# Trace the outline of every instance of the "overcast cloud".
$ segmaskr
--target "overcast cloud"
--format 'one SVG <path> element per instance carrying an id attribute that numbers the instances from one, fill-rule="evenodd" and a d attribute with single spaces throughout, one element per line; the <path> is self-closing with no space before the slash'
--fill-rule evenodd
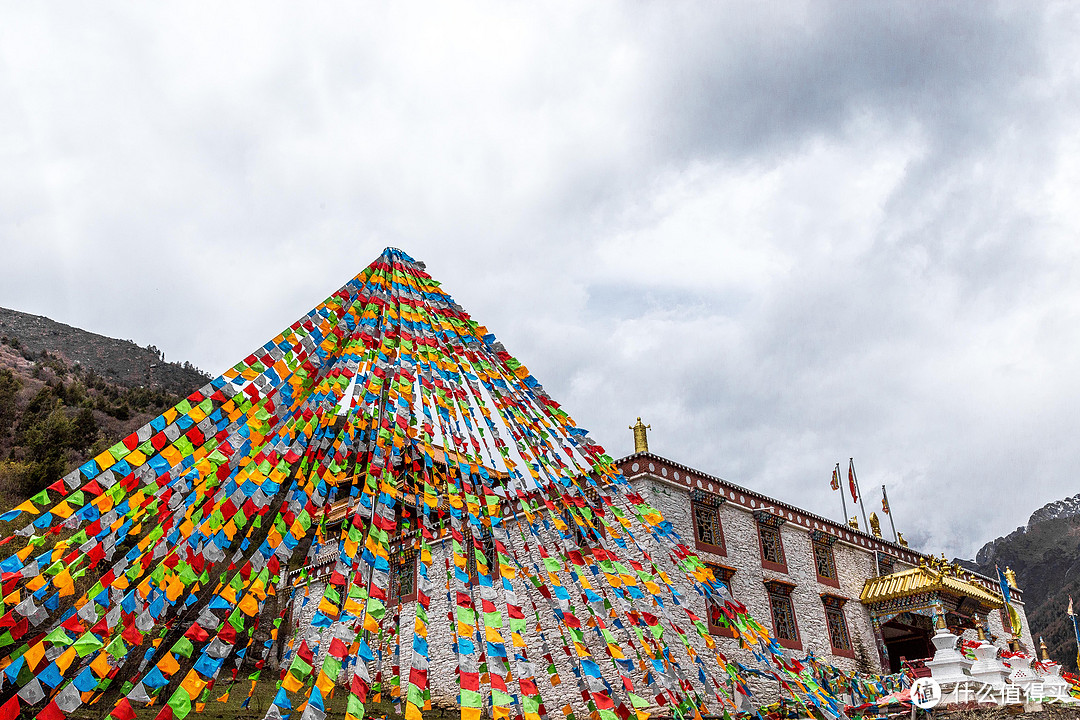
<path id="1" fill-rule="evenodd" d="M 898 526 L 919 549 L 971 556 L 983 542 L 1011 530 L 1043 503 L 1079 492 L 1080 438 L 1080 154 L 1080 12 L 1073 4 L 917 3 L 480 3 L 388 4 L 184 3 L 179 6 L 7 2 L 0 9 L 0 304 L 160 349 L 217 374 L 300 316 L 393 244 L 412 254 L 616 456 L 633 451 L 628 425 L 639 415 L 651 424 L 654 452 L 837 519 L 840 501 L 827 485 L 832 465 L 853 456 L 869 501 L 887 481 Z"/>

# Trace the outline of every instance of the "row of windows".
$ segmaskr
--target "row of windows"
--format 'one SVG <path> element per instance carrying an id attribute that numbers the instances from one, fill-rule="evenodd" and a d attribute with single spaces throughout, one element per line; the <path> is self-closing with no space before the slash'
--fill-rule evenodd
<path id="1" fill-rule="evenodd" d="M 720 521 L 718 508 L 692 499 L 691 503 L 695 537 L 695 543 L 698 549 L 720 555 L 727 556 L 722 526 Z M 758 526 L 761 558 L 764 568 L 786 573 L 787 569 L 785 552 L 779 528 L 760 522 Z M 838 588 L 838 577 L 833 549 L 830 542 L 812 538 L 812 547 L 816 574 L 819 581 Z"/>
<path id="2" fill-rule="evenodd" d="M 783 583 L 771 582 L 766 584 L 774 635 L 782 646 L 794 649 L 801 649 L 801 643 L 795 611 L 791 595 L 794 586 Z M 835 596 L 821 595 L 831 647 L 833 654 L 853 656 L 852 646 L 843 608 L 845 600 Z M 709 600 L 706 605 L 709 631 L 715 635 L 734 637 L 734 633 L 719 604 Z M 729 582 L 734 571 L 730 568 L 707 563 L 717 577 Z"/>

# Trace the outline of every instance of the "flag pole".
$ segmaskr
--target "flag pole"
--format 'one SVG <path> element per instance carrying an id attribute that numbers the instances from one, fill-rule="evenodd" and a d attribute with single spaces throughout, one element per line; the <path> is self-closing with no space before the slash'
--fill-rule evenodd
<path id="1" fill-rule="evenodd" d="M 1073 603 L 1071 595 L 1070 597 L 1068 611 L 1068 615 L 1070 616 L 1074 630 L 1074 634 L 1076 638 L 1077 646 L 1077 655 L 1076 659 L 1078 668 L 1080 668 L 1080 625 L 1078 625 L 1077 616 L 1073 609 Z"/>
<path id="2" fill-rule="evenodd" d="M 849 470 L 854 481 L 858 496 L 859 505 L 863 516 L 865 529 L 866 533 L 870 533 L 870 528 L 865 511 L 863 500 L 863 495 L 857 479 L 857 474 L 854 469 L 853 458 L 849 458 Z"/>
<path id="3" fill-rule="evenodd" d="M 834 475 L 837 485 L 837 489 L 840 491 L 842 503 L 842 524 L 847 525 L 849 519 L 846 513 L 846 500 L 840 477 L 840 472 L 841 473 L 838 461 L 834 470 Z"/>
<path id="4" fill-rule="evenodd" d="M 898 542 L 898 538 L 891 510 L 891 505 L 888 500 L 885 484 L 882 484 L 882 488 L 883 498 L 886 510 L 886 514 L 890 517 L 890 523 L 894 536 L 894 542 Z"/>

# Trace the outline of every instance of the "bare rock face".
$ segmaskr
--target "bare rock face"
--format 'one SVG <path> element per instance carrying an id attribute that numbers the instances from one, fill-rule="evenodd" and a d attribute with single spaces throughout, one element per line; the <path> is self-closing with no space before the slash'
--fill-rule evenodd
<path id="1" fill-rule="evenodd" d="M 1032 513 L 1026 525 L 1018 528 L 1007 536 L 1001 537 L 989 542 L 978 551 L 975 560 L 976 565 L 983 566 L 991 562 L 996 555 L 996 548 L 1003 543 L 1016 540 L 1020 536 L 1032 530 L 1035 526 L 1050 521 L 1080 516 L 1080 493 L 1073 496 L 1049 503 Z"/>
<path id="2" fill-rule="evenodd" d="M 1030 516 L 1027 527 L 1029 529 L 1036 524 L 1049 520 L 1065 518 L 1080 515 L 1080 492 L 1078 494 L 1061 500 L 1050 503 L 1037 510 Z"/>

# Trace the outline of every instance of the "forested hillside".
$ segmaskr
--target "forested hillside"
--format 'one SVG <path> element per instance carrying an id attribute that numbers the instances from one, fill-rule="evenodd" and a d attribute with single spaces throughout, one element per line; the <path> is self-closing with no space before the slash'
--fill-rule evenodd
<path id="1" fill-rule="evenodd" d="M 163 363 L 155 351 L 63 326 L 55 335 L 39 334 L 31 346 L 15 335 L 0 334 L 0 509 L 11 508 L 124 436 L 205 383 L 207 378 L 194 367 Z M 145 356 L 153 356 L 160 364 L 149 370 L 152 376 L 166 381 L 143 385 L 131 370 L 146 362 Z M 86 357 L 92 347 L 96 361 L 90 364 L 69 360 L 72 355 Z M 39 329 L 59 325 L 40 317 Z M 63 343 L 74 337 L 78 342 L 75 350 Z M 107 378 L 98 371 L 103 368 L 114 368 Z M 43 343 L 51 338 L 57 345 L 43 348 Z M 156 372 L 163 364 L 170 367 Z"/>
<path id="2" fill-rule="evenodd" d="M 1080 611 L 1080 515 L 1076 514 L 1075 497 L 1050 504 L 1034 513 L 1027 525 L 1004 537 L 987 544 L 978 554 L 973 566 L 981 573 L 994 577 L 998 568 L 1011 567 L 1016 574 L 1019 586 L 1023 590 L 1027 616 L 1037 643 L 1039 635 L 1044 638 L 1052 657 L 1075 673 L 1077 648 L 1071 621 L 1066 614 L 1070 594 L 1077 600 L 1076 610 Z"/>

